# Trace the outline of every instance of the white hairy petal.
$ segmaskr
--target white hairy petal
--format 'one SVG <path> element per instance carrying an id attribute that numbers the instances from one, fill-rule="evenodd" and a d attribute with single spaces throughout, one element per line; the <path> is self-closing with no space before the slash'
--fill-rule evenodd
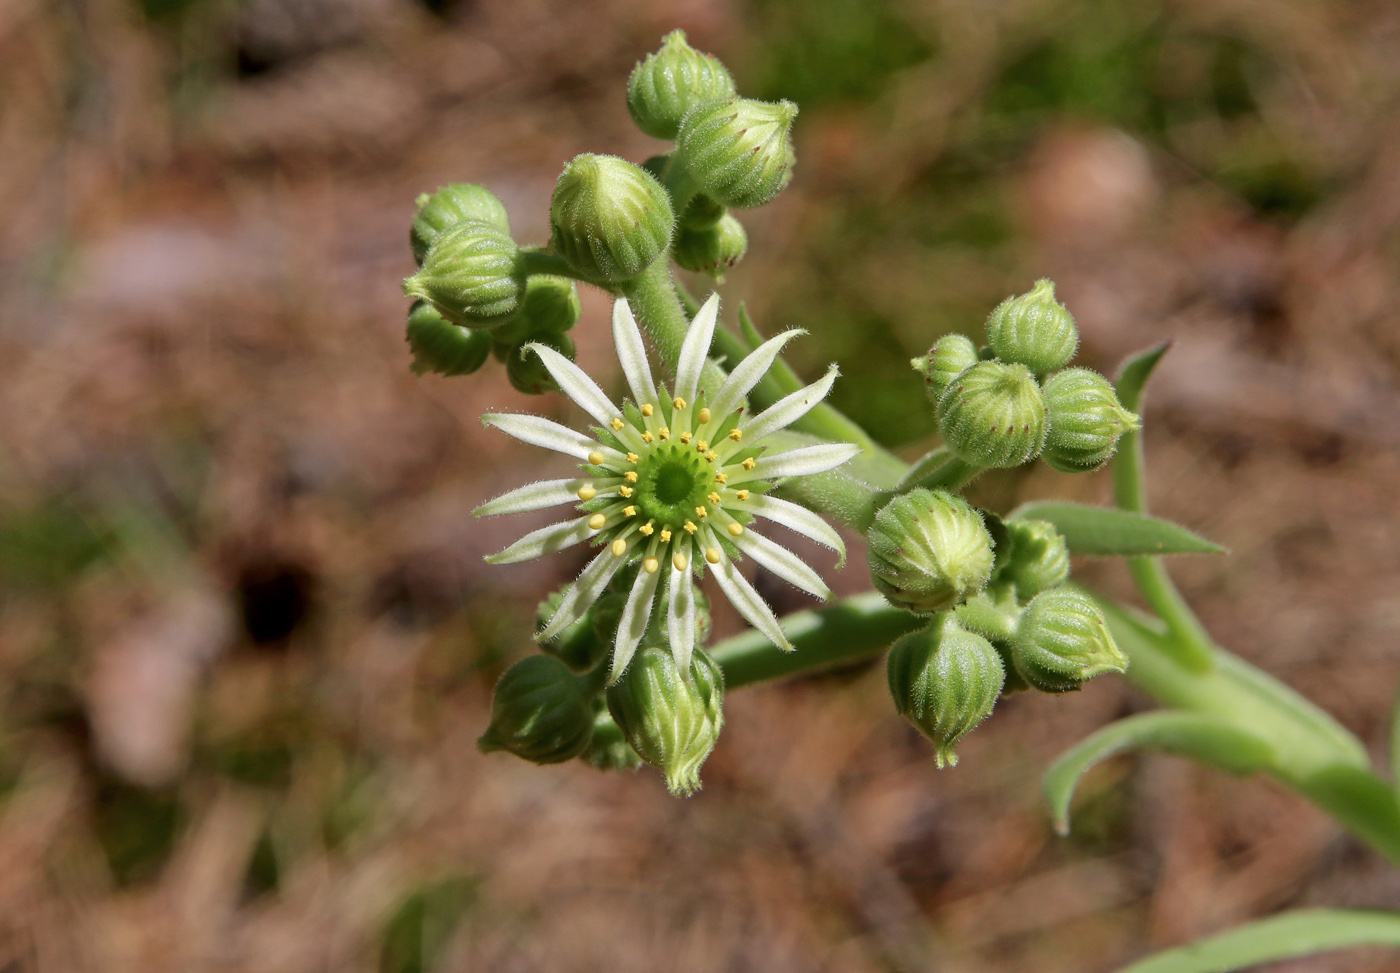
<path id="1" fill-rule="evenodd" d="M 792 552 L 770 540 L 750 531 L 745 531 L 733 539 L 737 547 L 767 569 L 795 586 L 824 601 L 830 598 L 831 592 L 814 570 Z"/>
<path id="2" fill-rule="evenodd" d="M 783 633 L 777 620 L 771 610 L 749 583 L 739 573 L 729 557 L 722 554 L 720 563 L 714 566 L 713 574 L 727 598 L 745 619 L 773 643 L 787 652 L 794 648 Z"/>
<path id="3" fill-rule="evenodd" d="M 538 355 L 562 392 L 587 412 L 601 425 L 607 426 L 610 421 L 620 415 L 620 411 L 609 399 L 599 386 L 578 366 L 556 350 L 540 343 L 531 343 L 524 346 L 525 350 L 531 351 Z"/>
<path id="4" fill-rule="evenodd" d="M 537 641 L 545 641 L 553 638 L 584 615 L 602 593 L 613 576 L 623 565 L 625 558 L 614 556 L 606 546 L 584 569 L 577 580 L 571 585 L 549 623 L 536 637 Z"/>
<path id="5" fill-rule="evenodd" d="M 526 443 L 557 451 L 584 460 L 594 451 L 601 451 L 614 462 L 622 458 L 621 454 L 602 446 L 587 436 L 545 418 L 526 414 L 504 414 L 488 413 L 482 416 L 483 424 L 497 428 L 511 436 Z"/>
<path id="6" fill-rule="evenodd" d="M 583 541 L 595 532 L 588 527 L 589 515 L 577 519 L 550 525 L 531 532 L 496 554 L 489 555 L 484 559 L 490 564 L 510 564 L 534 559 L 548 553 L 553 553 Z"/>
<path id="7" fill-rule="evenodd" d="M 717 321 L 719 298 L 717 294 L 712 294 L 701 307 L 691 322 L 678 358 L 675 396 L 691 403 L 695 399 L 701 374 L 709 351 Z"/>
<path id="8" fill-rule="evenodd" d="M 828 471 L 840 466 L 861 452 L 861 448 L 852 444 L 838 443 L 825 443 L 799 448 L 777 454 L 760 457 L 751 471 L 730 475 L 730 485 L 755 479 L 774 479 L 783 477 L 812 475 Z"/>
<path id="9" fill-rule="evenodd" d="M 844 542 L 836 530 L 814 512 L 798 504 L 765 494 L 755 494 L 745 503 L 743 509 L 751 513 L 782 525 L 837 552 L 839 556 L 838 568 L 844 565 L 846 554 Z"/>
<path id="10" fill-rule="evenodd" d="M 794 329 L 780 334 L 766 341 L 741 361 L 734 369 L 709 406 L 715 415 L 725 415 L 735 410 L 751 390 L 766 374 L 784 345 L 793 338 L 806 332 L 799 329 Z"/>
<path id="11" fill-rule="evenodd" d="M 660 573 L 650 573 L 643 569 L 639 571 L 632 587 L 619 624 L 611 666 L 609 682 L 615 681 L 625 670 L 645 634 L 651 614 Z"/>
<path id="12" fill-rule="evenodd" d="M 580 500 L 576 492 L 585 481 L 577 479 L 557 479 L 531 483 L 507 492 L 479 506 L 473 513 L 477 516 L 491 516 L 532 511 Z"/>
<path id="13" fill-rule="evenodd" d="M 822 379 L 783 398 L 766 410 L 740 426 L 747 441 L 753 443 L 795 422 L 823 400 L 829 392 L 838 374 L 838 369 L 834 364 Z"/>
<path id="14" fill-rule="evenodd" d="M 612 321 L 614 341 L 619 359 L 634 402 L 638 405 L 655 402 L 656 387 L 653 381 L 643 339 L 629 305 L 625 299 L 618 299 L 614 304 Z"/>
<path id="15" fill-rule="evenodd" d="M 696 633 L 696 606 L 693 585 L 692 569 L 689 565 L 683 570 L 676 570 L 673 563 L 671 567 L 667 616 L 667 630 L 673 656 L 680 671 L 686 675 L 689 671 Z"/>

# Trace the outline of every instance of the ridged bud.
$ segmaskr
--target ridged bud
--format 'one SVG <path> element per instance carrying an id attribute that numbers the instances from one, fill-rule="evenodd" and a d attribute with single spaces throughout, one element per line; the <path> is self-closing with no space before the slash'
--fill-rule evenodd
<path id="1" fill-rule="evenodd" d="M 955 333 L 943 336 L 931 347 L 926 355 L 911 360 L 912 367 L 924 377 L 926 394 L 935 408 L 950 383 L 962 372 L 978 362 L 978 349 L 972 341 L 964 335 Z"/>
<path id="2" fill-rule="evenodd" d="M 480 369 L 489 356 L 492 341 L 487 332 L 462 327 L 448 321 L 429 303 L 419 300 L 413 305 L 408 316 L 406 338 L 414 357 L 411 369 L 417 375 L 433 372 L 447 376 L 471 374 Z"/>
<path id="3" fill-rule="evenodd" d="M 726 272 L 741 260 L 747 249 L 747 235 L 741 223 L 731 214 L 726 213 L 717 223 L 706 229 L 680 228 L 673 250 L 673 256 L 677 265 L 684 269 L 708 275 L 718 281 L 722 281 Z"/>
<path id="4" fill-rule="evenodd" d="M 1069 551 L 1064 538 L 1050 522 L 1038 520 L 1010 520 L 1005 522 L 1010 550 L 1008 559 L 996 579 L 1013 585 L 1019 600 L 1026 601 L 1045 591 L 1063 584 L 1069 578 L 1070 566 Z"/>
<path id="5" fill-rule="evenodd" d="M 508 235 L 510 231 L 507 213 L 499 198 L 480 185 L 460 183 L 442 187 L 432 194 L 422 194 L 415 201 L 417 212 L 410 231 L 410 242 L 416 262 L 421 266 L 430 247 L 442 233 L 460 223 L 470 221 L 482 222 L 496 227 Z"/>
<path id="6" fill-rule="evenodd" d="M 1091 598 L 1073 589 L 1061 588 L 1042 592 L 1033 598 L 1020 617 L 1013 643 L 1013 661 L 1018 673 L 1035 688 L 1048 692 L 1062 692 L 1078 689 L 1083 682 L 1100 673 L 1126 671 L 1128 659 L 1115 643 L 1102 612 Z"/>
<path id="7" fill-rule="evenodd" d="M 490 224 L 469 220 L 444 231 L 430 247 L 419 271 L 404 281 L 403 290 L 409 296 L 430 301 L 448 321 L 467 327 L 489 327 L 504 322 L 517 310 L 524 282 L 516 267 L 518 249 L 508 233 Z"/>
<path id="8" fill-rule="evenodd" d="M 578 321 L 581 316 L 581 305 L 577 289 L 573 282 L 564 278 L 542 275 L 529 277 L 517 316 L 528 325 L 531 333 L 560 333 L 570 330 Z"/>
<path id="9" fill-rule="evenodd" d="M 949 385 L 938 402 L 937 415 L 944 440 L 959 458 L 972 465 L 994 468 L 1008 468 L 1021 465 L 1035 458 L 1042 449 L 1048 424 L 1046 405 L 1038 382 L 1025 365 L 982 360 L 962 372 Z"/>
<path id="10" fill-rule="evenodd" d="M 683 156 L 687 169 L 702 191 L 723 205 L 738 208 L 749 208 L 763 205 L 775 197 L 790 181 L 795 158 L 790 138 L 790 130 L 797 113 L 797 106 L 787 101 L 768 103 L 740 97 L 700 106 L 685 116 L 677 140 L 677 151 Z"/>
<path id="11" fill-rule="evenodd" d="M 980 514 L 963 499 L 949 493 L 920 488 L 895 498 L 879 511 L 867 534 L 872 582 L 892 605 L 917 613 L 929 613 L 950 608 L 983 588 L 990 575 L 993 562 L 992 541 Z"/>
<path id="12" fill-rule="evenodd" d="M 992 712 L 1005 680 L 1005 666 L 999 653 L 987 639 L 962 629 L 949 614 L 939 615 L 927 629 L 903 635 L 890 650 L 887 662 L 888 685 L 897 710 L 934 743 L 938 767 L 957 765 L 956 744 Z"/>
<path id="13" fill-rule="evenodd" d="M 548 371 L 539 355 L 526 349 L 521 345 L 516 345 L 507 356 L 506 361 L 508 379 L 516 390 L 526 394 L 537 395 L 558 390 L 558 386 Z M 529 341 L 551 347 L 573 361 L 575 354 L 575 344 L 567 334 L 542 333 L 531 337 Z"/>
<path id="14" fill-rule="evenodd" d="M 628 743 L 607 708 L 604 700 L 600 698 L 594 702 L 594 723 L 592 736 L 589 746 L 582 756 L 587 763 L 599 770 L 634 770 L 642 763 L 641 759 Z"/>
<path id="15" fill-rule="evenodd" d="M 566 166 L 555 187 L 550 213 L 554 247 L 573 269 L 593 281 L 616 285 L 632 280 L 669 248 L 674 222 L 669 194 L 649 171 L 614 156 L 585 154 L 577 156 Z"/>
<path id="16" fill-rule="evenodd" d="M 652 646 L 641 649 L 621 676 L 607 690 L 608 709 L 630 746 L 645 760 L 662 771 L 672 794 L 689 794 L 700 787 L 699 770 L 719 737 L 723 722 L 723 678 L 721 670 L 701 648 L 694 651 L 689 674 L 682 674 L 668 648 Z"/>
<path id="17" fill-rule="evenodd" d="M 1050 466 L 1063 472 L 1081 472 L 1095 469 L 1112 457 L 1123 433 L 1140 428 L 1140 417 L 1122 407 L 1112 386 L 1102 375 L 1085 368 L 1070 368 L 1053 375 L 1044 386 L 1044 396 L 1049 410 L 1050 428 L 1046 441 L 1043 457 Z"/>
<path id="18" fill-rule="evenodd" d="M 515 664 L 498 681 L 493 698 L 491 724 L 477 742 L 481 752 L 504 750 L 538 764 L 559 763 L 580 755 L 587 748 L 593 731 L 594 717 L 590 701 L 577 678 L 561 660 L 551 655 L 532 655 Z"/>
<path id="19" fill-rule="evenodd" d="M 657 138 L 675 140 L 682 119 L 691 108 L 713 101 L 727 99 L 735 94 L 735 85 L 729 72 L 717 58 L 694 49 L 687 43 L 684 31 L 676 30 L 664 36 L 662 48 L 637 64 L 629 79 L 627 97 L 628 110 L 642 132 Z"/>
<path id="20" fill-rule="evenodd" d="M 1033 372 L 1044 373 L 1063 367 L 1073 357 L 1079 339 L 1073 317 L 1064 306 L 1055 300 L 1053 282 L 1041 278 L 1027 294 L 1006 299 L 993 310 L 987 321 L 987 341 L 999 360 L 1025 365 Z"/>

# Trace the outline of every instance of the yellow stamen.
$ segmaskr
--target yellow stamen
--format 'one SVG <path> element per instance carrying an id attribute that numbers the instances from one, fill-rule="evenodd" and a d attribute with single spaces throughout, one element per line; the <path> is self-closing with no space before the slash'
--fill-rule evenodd
<path id="1" fill-rule="evenodd" d="M 627 548 L 627 542 L 623 539 L 619 538 L 612 543 L 611 548 L 611 552 L 614 556 L 619 557 L 623 556 L 626 552 Z"/>
<path id="2" fill-rule="evenodd" d="M 704 453 L 704 458 L 709 462 L 713 462 L 718 458 L 718 454 L 715 451 L 711 450 Z"/>
<path id="3" fill-rule="evenodd" d="M 727 474 L 720 472 L 715 475 L 715 482 L 721 485 L 727 484 Z"/>
<path id="4" fill-rule="evenodd" d="M 650 536 L 654 531 L 653 523 L 649 521 L 647 524 L 640 526 L 639 531 L 645 536 Z"/>
<path id="5" fill-rule="evenodd" d="M 624 508 L 624 515 L 628 517 L 636 516 L 636 507 L 633 505 L 629 505 Z"/>
<path id="6" fill-rule="evenodd" d="M 624 428 L 625 422 L 620 418 L 615 418 L 610 422 L 611 428 L 615 431 L 620 431 Z"/>
<path id="7" fill-rule="evenodd" d="M 677 553 L 673 558 L 673 565 L 677 571 L 683 571 L 686 569 L 688 562 L 686 556 L 681 553 Z"/>
<path id="8" fill-rule="evenodd" d="M 670 431 L 668 427 L 662 426 L 658 432 L 658 438 L 663 440 L 668 439 L 670 435 Z"/>
<path id="9" fill-rule="evenodd" d="M 711 564 L 718 564 L 721 559 L 721 553 L 717 548 L 711 547 L 706 550 L 705 555 L 707 561 Z"/>
<path id="10" fill-rule="evenodd" d="M 652 574 L 656 573 L 659 568 L 659 562 L 657 558 L 653 557 L 647 557 L 644 562 L 644 567 L 647 573 Z"/>
<path id="11" fill-rule="evenodd" d="M 593 465 L 598 466 L 602 465 L 605 461 L 606 457 L 601 451 L 592 451 L 588 457 L 588 462 Z"/>
<path id="12" fill-rule="evenodd" d="M 708 441 L 702 439 L 697 441 L 696 446 L 697 446 L 697 450 L 702 452 L 706 451 L 709 447 Z"/>
<path id="13" fill-rule="evenodd" d="M 719 504 L 721 501 L 721 497 L 719 493 L 715 492 L 712 492 L 707 495 L 707 499 L 713 504 Z"/>
<path id="14" fill-rule="evenodd" d="M 736 442 L 740 441 L 742 438 L 742 429 L 736 428 L 729 431 L 728 438 Z"/>
<path id="15" fill-rule="evenodd" d="M 629 452 L 627 455 L 627 460 L 629 463 L 636 464 L 639 460 L 639 456 L 635 453 Z"/>
<path id="16" fill-rule="evenodd" d="M 683 432 L 679 437 L 680 441 L 684 444 L 689 444 L 692 438 L 692 434 L 689 432 Z"/>
<path id="17" fill-rule="evenodd" d="M 673 406 L 677 409 L 685 409 L 687 404 L 683 398 L 677 397 L 673 399 Z"/>
<path id="18" fill-rule="evenodd" d="M 586 484 L 578 489 L 577 494 L 580 500 L 586 502 L 592 500 L 596 495 L 596 490 L 592 485 Z"/>
<path id="19" fill-rule="evenodd" d="M 626 486 L 621 486 L 619 489 L 619 494 L 625 498 L 630 498 L 633 494 L 633 488 Z"/>
<path id="20" fill-rule="evenodd" d="M 663 543 L 667 543 L 671 540 L 672 533 L 669 528 L 663 528 L 659 536 L 660 541 Z"/>
<path id="21" fill-rule="evenodd" d="M 687 520 L 683 526 L 686 531 L 690 534 L 695 534 L 698 529 L 697 525 L 692 522 Z"/>
<path id="22" fill-rule="evenodd" d="M 642 435 L 643 441 L 648 444 L 652 443 L 654 439 L 653 434 L 649 431 L 644 431 Z"/>
<path id="23" fill-rule="evenodd" d="M 701 408 L 698 413 L 698 420 L 702 423 L 708 423 L 711 419 L 711 411 L 707 408 Z"/>
<path id="24" fill-rule="evenodd" d="M 638 480 L 638 474 L 634 471 L 629 471 L 624 474 L 624 480 L 629 483 L 636 483 Z"/>
<path id="25" fill-rule="evenodd" d="M 606 516 L 601 513 L 596 513 L 588 520 L 588 526 L 594 530 L 600 530 L 606 525 Z"/>
<path id="26" fill-rule="evenodd" d="M 747 501 L 749 498 L 749 490 L 745 489 L 741 489 L 737 491 L 737 499 L 741 501 Z"/>
<path id="27" fill-rule="evenodd" d="M 650 403 L 641 405 L 641 414 L 645 417 L 651 417 L 654 412 L 654 406 Z"/>
<path id="28" fill-rule="evenodd" d="M 752 471 L 757 463 L 752 456 L 742 461 L 742 467 L 746 470 Z"/>
<path id="29" fill-rule="evenodd" d="M 744 529 L 742 525 L 736 522 L 733 522 L 729 524 L 727 529 L 731 536 L 738 537 L 743 533 Z"/>
<path id="30" fill-rule="evenodd" d="M 698 506 L 694 508 L 698 518 L 703 519 L 708 516 L 707 508 L 703 506 Z"/>

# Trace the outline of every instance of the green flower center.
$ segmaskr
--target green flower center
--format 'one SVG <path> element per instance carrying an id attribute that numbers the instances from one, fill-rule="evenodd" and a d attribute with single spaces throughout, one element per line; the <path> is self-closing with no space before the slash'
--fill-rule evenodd
<path id="1" fill-rule="evenodd" d="M 696 520 L 696 508 L 707 506 L 707 493 L 713 490 L 713 472 L 703 458 L 694 448 L 673 444 L 657 445 L 637 463 L 638 480 L 633 500 L 642 521 L 654 521 L 657 527 L 680 528 L 687 520 Z"/>

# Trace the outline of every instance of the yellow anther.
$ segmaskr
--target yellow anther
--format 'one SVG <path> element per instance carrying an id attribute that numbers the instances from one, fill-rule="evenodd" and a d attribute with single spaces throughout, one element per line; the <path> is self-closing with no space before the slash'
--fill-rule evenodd
<path id="1" fill-rule="evenodd" d="M 667 543 L 671 540 L 672 533 L 669 528 L 663 528 L 659 536 L 660 541 L 663 543 Z"/>
<path id="2" fill-rule="evenodd" d="M 624 428 L 625 422 L 620 418 L 615 418 L 610 422 L 611 428 L 615 431 L 620 431 Z"/>
<path id="3" fill-rule="evenodd" d="M 698 518 L 703 519 L 708 516 L 707 508 L 703 506 L 698 506 L 694 508 Z"/>
<path id="4" fill-rule="evenodd" d="M 596 490 L 592 485 L 586 484 L 578 488 L 577 495 L 581 501 L 591 501 L 596 495 Z"/>
<path id="5" fill-rule="evenodd" d="M 741 501 L 747 501 L 749 498 L 749 490 L 745 489 L 741 489 L 737 491 L 737 499 Z"/>
<path id="6" fill-rule="evenodd" d="M 718 505 L 721 501 L 721 497 L 719 493 L 715 492 L 712 492 L 707 495 L 707 499 L 713 504 Z"/>
<path id="7" fill-rule="evenodd" d="M 736 522 L 732 522 L 728 526 L 727 530 L 731 536 L 738 537 L 743 533 L 744 529 L 742 525 Z"/>
<path id="8" fill-rule="evenodd" d="M 688 564 L 688 561 L 685 555 L 681 553 L 677 553 L 673 558 L 673 565 L 677 571 L 685 571 Z"/>
<path id="9" fill-rule="evenodd" d="M 659 429 L 658 433 L 658 437 L 663 440 L 669 438 L 670 434 L 669 428 L 664 426 Z"/>
<path id="10" fill-rule="evenodd" d="M 728 438 L 736 442 L 740 441 L 742 438 L 742 430 L 738 428 L 734 428 L 728 433 Z"/>
<path id="11" fill-rule="evenodd" d="M 752 471 L 757 463 L 752 456 L 743 460 L 741 465 L 746 470 Z"/>
<path id="12" fill-rule="evenodd" d="M 687 404 L 683 398 L 677 397 L 673 399 L 673 405 L 677 410 L 685 409 Z"/>
<path id="13" fill-rule="evenodd" d="M 721 557 L 720 551 L 717 548 L 711 547 L 706 549 L 705 556 L 707 561 L 711 564 L 716 564 L 720 563 Z"/>
<path id="14" fill-rule="evenodd" d="M 641 405 L 641 414 L 645 417 L 651 417 L 654 412 L 654 406 L 650 403 Z"/>
<path id="15" fill-rule="evenodd" d="M 630 452 L 626 454 L 627 456 L 627 460 L 629 463 L 636 464 L 639 460 L 639 456 L 635 453 Z"/>
<path id="16" fill-rule="evenodd" d="M 602 465 L 605 461 L 606 457 L 601 451 L 592 451 L 588 457 L 588 462 L 593 465 L 598 466 Z"/>
<path id="17" fill-rule="evenodd" d="M 653 523 L 649 521 L 647 524 L 640 526 L 639 531 L 645 536 L 650 536 L 654 531 Z"/>
<path id="18" fill-rule="evenodd" d="M 691 432 L 684 432 L 680 434 L 679 438 L 682 443 L 687 445 L 691 442 L 692 436 Z"/>
<path id="19" fill-rule="evenodd" d="M 596 513 L 588 520 L 588 526 L 594 530 L 600 530 L 606 525 L 606 516 L 601 513 Z"/>
<path id="20" fill-rule="evenodd" d="M 638 474 L 634 471 L 629 471 L 624 474 L 624 480 L 629 483 L 636 483 L 638 480 Z"/>
<path id="21" fill-rule="evenodd" d="M 715 475 L 715 482 L 721 485 L 727 484 L 727 474 L 720 472 Z"/>
<path id="22" fill-rule="evenodd" d="M 707 423 L 711 421 L 711 411 L 707 408 L 701 408 L 698 413 L 698 420 L 702 423 Z"/>
<path id="23" fill-rule="evenodd" d="M 653 442 L 654 438 L 653 434 L 649 431 L 643 431 L 642 438 L 645 443 L 649 444 Z"/>
<path id="24" fill-rule="evenodd" d="M 633 494 L 633 488 L 624 485 L 624 486 L 619 487 L 619 494 L 625 498 L 630 498 Z"/>
<path id="25" fill-rule="evenodd" d="M 659 568 L 659 562 L 657 558 L 653 557 L 649 557 L 644 560 L 644 568 L 648 574 L 655 574 Z"/>
<path id="26" fill-rule="evenodd" d="M 619 557 L 623 556 L 627 550 L 627 542 L 623 539 L 619 538 L 612 543 L 611 548 L 611 552 L 614 556 Z"/>
<path id="27" fill-rule="evenodd" d="M 624 508 L 624 515 L 628 517 L 636 516 L 636 507 L 633 505 L 629 505 Z"/>
<path id="28" fill-rule="evenodd" d="M 706 451 L 709 447 L 708 441 L 701 439 L 696 442 L 697 450 L 702 452 Z"/>
<path id="29" fill-rule="evenodd" d="M 688 533 L 692 535 L 696 533 L 698 529 L 697 525 L 692 522 L 687 520 L 683 526 Z"/>
<path id="30" fill-rule="evenodd" d="M 715 451 L 711 450 L 704 453 L 704 458 L 709 462 L 713 462 L 718 459 L 718 455 Z"/>

